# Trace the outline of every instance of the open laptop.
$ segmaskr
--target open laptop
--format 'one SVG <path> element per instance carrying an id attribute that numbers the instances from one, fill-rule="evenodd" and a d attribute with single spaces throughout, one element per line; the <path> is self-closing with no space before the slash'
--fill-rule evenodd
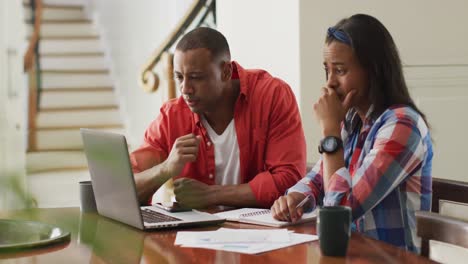
<path id="1" fill-rule="evenodd" d="M 194 210 L 185 212 L 171 213 L 159 208 L 152 206 L 139 206 L 133 174 L 130 162 L 126 139 L 123 135 L 87 129 L 81 129 L 81 133 L 84 145 L 84 149 L 86 156 L 91 177 L 97 208 L 99 214 L 143 230 L 164 228 L 182 226 L 195 226 L 220 223 L 225 220 L 214 215 Z"/>

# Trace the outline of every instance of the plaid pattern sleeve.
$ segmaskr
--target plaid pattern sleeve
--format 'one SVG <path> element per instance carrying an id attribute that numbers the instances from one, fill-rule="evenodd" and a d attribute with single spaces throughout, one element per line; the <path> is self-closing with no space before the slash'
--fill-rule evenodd
<path id="1" fill-rule="evenodd" d="M 304 206 L 311 211 L 315 210 L 316 206 L 322 204 L 321 202 L 323 199 L 324 194 L 322 186 L 323 186 L 322 171 L 322 159 L 320 159 L 314 166 L 309 173 L 292 187 L 287 190 L 287 193 L 292 192 L 298 192 L 302 193 L 306 195 L 311 195 L 311 199 L 309 201 L 310 206 Z"/>
<path id="2" fill-rule="evenodd" d="M 352 208 L 353 220 L 357 230 L 375 238 L 412 251 L 417 252 L 419 248 L 419 241 L 416 235 L 416 224 L 414 212 L 418 210 L 430 210 L 432 194 L 431 174 L 432 168 L 432 145 L 429 131 L 422 117 L 410 107 L 396 106 L 388 109 L 374 121 L 369 114 L 363 125 L 361 133 L 359 128 L 347 132 L 342 130 L 346 166 L 335 172 L 331 177 L 327 189 L 320 192 L 314 189 L 322 189 L 321 170 L 316 168 L 290 190 L 302 191 L 306 190 L 306 186 L 316 199 L 320 199 L 319 195 L 323 193 L 323 205 L 346 205 Z M 348 115 L 344 123 L 353 124 L 358 115 Z"/>

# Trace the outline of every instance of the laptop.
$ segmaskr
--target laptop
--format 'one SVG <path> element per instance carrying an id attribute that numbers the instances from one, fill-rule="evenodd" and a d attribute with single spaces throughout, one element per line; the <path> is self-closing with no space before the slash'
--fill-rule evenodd
<path id="1" fill-rule="evenodd" d="M 81 128 L 80 131 L 83 139 L 84 149 L 87 160 L 92 182 L 97 208 L 99 214 L 142 230 L 153 229 L 159 229 L 183 226 L 197 226 L 222 223 L 226 220 L 211 214 L 194 210 L 183 212 L 176 212 L 172 213 L 153 206 L 144 206 L 140 207 L 137 196 L 133 173 L 130 162 L 126 139 L 123 135 Z"/>

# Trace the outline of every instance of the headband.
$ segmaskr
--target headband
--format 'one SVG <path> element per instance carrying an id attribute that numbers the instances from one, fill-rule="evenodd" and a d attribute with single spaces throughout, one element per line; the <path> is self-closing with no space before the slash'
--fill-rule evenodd
<path id="1" fill-rule="evenodd" d="M 328 37 L 334 38 L 335 39 L 341 42 L 350 46 L 352 46 L 351 43 L 350 39 L 346 33 L 344 31 L 336 29 L 337 28 L 331 27 L 329 29 L 328 27 L 327 33 Z"/>

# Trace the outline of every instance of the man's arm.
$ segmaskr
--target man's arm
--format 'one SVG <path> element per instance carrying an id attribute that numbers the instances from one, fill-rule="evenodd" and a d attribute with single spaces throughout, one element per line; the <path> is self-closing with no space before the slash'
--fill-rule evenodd
<path id="1" fill-rule="evenodd" d="M 289 86 L 282 81 L 276 89 L 269 89 L 274 92 L 272 105 L 270 109 L 268 121 L 268 130 L 266 138 L 265 159 L 264 171 L 257 174 L 249 183 L 260 207 L 270 208 L 275 200 L 284 194 L 286 190 L 299 181 L 306 174 L 306 146 L 304 133 L 298 107 L 293 93 Z"/>
<path id="2" fill-rule="evenodd" d="M 220 185 L 209 185 L 193 179 L 186 178 L 182 178 L 174 181 L 174 191 L 177 200 L 182 206 L 192 208 L 204 208 L 218 205 L 222 205 L 236 207 L 257 207 L 259 206 L 251 189 L 248 184 L 232 185 L 228 185 L 224 186 Z"/>
<path id="3" fill-rule="evenodd" d="M 165 161 L 161 162 L 156 158 L 150 159 L 146 159 L 146 165 L 150 168 L 135 174 L 135 183 L 137 191 L 137 195 L 140 203 L 143 204 L 147 203 L 155 192 L 169 179 L 180 174 L 183 168 L 187 162 L 192 162 L 197 159 L 200 139 L 200 137 L 193 134 L 188 134 L 176 139 L 169 155 Z"/>
<path id="4" fill-rule="evenodd" d="M 141 204 L 146 204 L 152 197 L 155 192 L 169 179 L 174 176 L 168 171 L 165 163 L 164 162 L 154 166 L 151 168 L 139 173 L 134 174 L 135 180 L 135 184 L 137 192 L 138 199 Z"/>
<path id="5" fill-rule="evenodd" d="M 219 186 L 214 186 L 214 193 L 217 193 L 216 201 L 217 204 L 221 204 L 226 206 L 239 207 L 258 207 L 261 205 L 257 201 L 253 192 L 249 184 L 244 184 L 237 185 Z"/>

